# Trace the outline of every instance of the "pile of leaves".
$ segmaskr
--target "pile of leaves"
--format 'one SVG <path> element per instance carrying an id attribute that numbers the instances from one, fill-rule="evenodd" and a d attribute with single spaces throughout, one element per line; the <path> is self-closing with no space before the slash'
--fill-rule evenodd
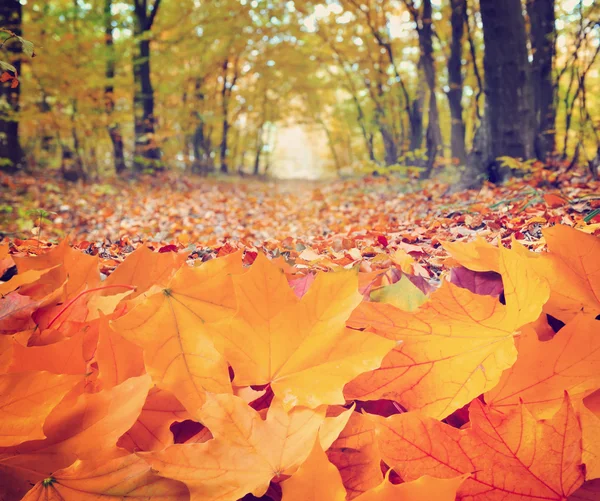
<path id="1" fill-rule="evenodd" d="M 437 182 L 413 185 L 405 179 L 377 177 L 311 183 L 296 181 L 262 182 L 250 179 L 227 182 L 212 179 L 184 178 L 169 174 L 136 182 L 117 182 L 113 184 L 84 186 L 25 176 L 0 178 L 0 229 L 21 252 L 36 253 L 39 246 L 68 236 L 75 247 L 90 254 L 100 256 L 107 274 L 129 253 L 145 242 L 157 251 L 166 247 L 187 253 L 193 259 L 214 257 L 233 248 L 282 256 L 291 263 L 323 269 L 362 264 L 365 270 L 390 266 L 388 258 L 400 250 L 414 257 L 431 278 L 437 278 L 443 269 L 442 260 L 448 256 L 440 242 L 470 240 L 477 236 L 493 244 L 509 245 L 513 237 L 534 251 L 545 248 L 541 228 L 557 224 L 573 226 L 592 234 L 600 235 L 600 182 L 565 171 L 538 169 L 527 178 L 517 179 L 502 187 L 487 184 L 480 190 L 453 192 L 451 186 Z"/>
<path id="2" fill-rule="evenodd" d="M 27 240 L 0 246 L 0 274 L 12 269 L 12 277 L 0 286 L 0 501 L 40 500 L 89 501 L 128 499 L 172 501 L 313 500 L 592 500 L 600 497 L 600 242 L 590 221 L 585 222 L 588 233 L 560 223 L 580 213 L 544 208 L 545 227 L 525 246 L 518 230 L 492 245 L 482 237 L 463 242 L 435 237 L 444 251 L 433 282 L 430 262 L 419 263 L 420 246 L 407 242 L 402 229 L 392 237 L 375 227 L 371 238 L 386 250 L 364 259 L 366 245 L 350 236 L 351 248 L 338 251 L 319 244 L 284 255 L 286 244 L 237 247 L 221 242 L 199 259 L 172 243 L 154 251 L 142 244 L 107 272 L 108 256 L 91 255 L 65 241 L 53 247 Z M 330 253 L 350 254 L 358 248 L 356 259 L 335 263 Z M 308 260 L 307 248 L 318 256 Z"/>

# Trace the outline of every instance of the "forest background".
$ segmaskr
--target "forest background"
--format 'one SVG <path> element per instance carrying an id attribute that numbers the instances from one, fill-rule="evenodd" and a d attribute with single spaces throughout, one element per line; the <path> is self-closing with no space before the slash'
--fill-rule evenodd
<path id="1" fill-rule="evenodd" d="M 579 168 L 596 176 L 600 157 L 600 5 L 590 0 L 480 0 L 376 0 L 280 1 L 266 0 L 160 1 L 68 0 L 32 1 L 4 0 L 0 9 L 0 26 L 34 43 L 34 50 L 6 31 L 2 45 L 3 83 L 0 92 L 0 166 L 4 171 L 59 172 L 66 180 L 99 180 L 115 174 L 155 173 L 167 169 L 186 175 L 212 173 L 315 178 L 385 169 L 403 173 L 413 165 L 419 178 L 438 173 L 463 186 L 478 186 L 483 180 L 502 181 L 535 159 L 545 162 L 551 157 L 571 169 Z"/>

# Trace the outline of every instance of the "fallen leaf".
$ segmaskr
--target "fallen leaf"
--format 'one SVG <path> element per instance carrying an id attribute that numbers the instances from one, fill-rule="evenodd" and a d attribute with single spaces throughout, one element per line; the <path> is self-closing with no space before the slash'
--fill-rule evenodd
<path id="1" fill-rule="evenodd" d="M 309 454 L 325 417 L 325 407 L 315 410 L 297 407 L 286 413 L 280 402 L 273 402 L 263 422 L 259 414 L 239 398 L 232 395 L 208 395 L 206 403 L 200 412 L 200 419 L 209 429 L 215 438 L 204 443 L 180 444 L 171 446 L 162 451 L 138 454 L 161 476 L 184 482 L 189 488 L 192 501 L 236 501 L 250 492 L 259 498 L 265 493 L 272 479 L 288 475 L 301 465 Z"/>
<path id="2" fill-rule="evenodd" d="M 569 400 L 565 398 L 562 407 L 550 420 L 537 421 L 524 405 L 507 415 L 496 413 L 475 399 L 470 408 L 470 427 L 459 430 L 436 420 L 411 412 L 384 418 L 373 416 L 377 426 L 377 439 L 384 461 L 406 481 L 414 480 L 425 474 L 440 478 L 454 478 L 465 473 L 470 475 L 458 490 L 459 499 L 490 501 L 511 499 L 528 500 L 564 500 L 581 486 L 584 480 L 581 465 L 581 429 Z"/>
<path id="3" fill-rule="evenodd" d="M 374 334 L 345 329 L 345 321 L 361 299 L 355 271 L 319 274 L 307 293 L 298 301 L 281 270 L 259 254 L 248 273 L 234 277 L 235 290 L 238 301 L 238 311 L 233 318 L 211 325 L 211 332 L 219 337 L 218 346 L 235 372 L 234 383 L 238 386 L 270 384 L 275 396 L 281 398 L 286 409 L 299 405 L 315 408 L 323 404 L 344 404 L 343 385 L 357 375 L 379 366 L 383 357 L 395 344 Z"/>
<path id="4" fill-rule="evenodd" d="M 380 464 L 381 456 L 375 442 L 375 423 L 364 414 L 355 412 L 351 416 L 346 426 L 337 439 L 327 450 L 328 459 L 338 468 L 349 500 L 355 498 L 361 494 L 379 485 L 382 481 L 383 477 Z"/>
<path id="5" fill-rule="evenodd" d="M 147 297 L 124 316 L 111 323 L 111 328 L 120 335 L 144 349 L 145 368 L 158 386 L 173 393 L 193 416 L 203 405 L 206 391 L 221 393 L 232 391 L 226 362 L 214 346 L 211 331 L 206 330 L 208 323 L 233 314 L 235 305 L 230 274 L 241 272 L 241 256 L 237 253 L 204 263 L 200 268 L 181 268 L 172 279 L 167 288 L 160 289 Z"/>
<path id="6" fill-rule="evenodd" d="M 567 390 L 572 400 L 581 399 L 600 387 L 600 335 L 600 321 L 580 313 L 557 333 L 551 340 L 540 342 L 537 333 L 530 327 L 524 329 L 518 344 L 518 359 L 512 367 L 504 372 L 498 384 L 485 394 L 485 400 L 491 408 L 506 413 L 522 403 L 526 404 L 530 412 L 540 419 L 550 418 L 560 407 L 564 398 L 564 392 Z"/>
<path id="7" fill-rule="evenodd" d="M 368 328 L 398 342 L 398 346 L 384 359 L 381 369 L 360 376 L 345 387 L 345 396 L 350 399 L 372 400 L 387 399 L 397 401 L 410 410 L 419 410 L 429 416 L 443 419 L 482 393 L 493 388 L 499 380 L 502 372 L 513 365 L 517 356 L 513 336 L 521 326 L 537 319 L 549 294 L 543 283 L 531 274 L 523 274 L 521 267 L 522 257 L 512 251 L 501 250 L 499 264 L 505 283 L 506 307 L 490 296 L 480 296 L 446 282 L 431 297 L 420 309 L 414 312 L 405 312 L 386 304 L 362 303 L 354 312 L 348 324 L 353 327 Z"/>
<path id="8" fill-rule="evenodd" d="M 469 475 L 465 474 L 454 478 L 444 479 L 436 478 L 425 475 L 415 480 L 395 485 L 386 478 L 380 485 L 356 498 L 356 501 L 423 501 L 427 500 L 444 501 L 455 501 L 457 491 Z"/>
<path id="9" fill-rule="evenodd" d="M 318 440 L 316 441 L 308 458 L 290 478 L 281 483 L 282 493 L 282 501 L 319 501 L 323 500 L 332 501 L 345 501 L 346 494 L 339 471 L 328 459 L 321 446 Z"/>
<path id="10" fill-rule="evenodd" d="M 0 421 L 0 447 L 8 447 L 17 445 L 27 441 L 45 438 L 43 427 L 46 418 L 55 407 L 80 379 L 76 376 L 66 375 L 57 375 L 42 371 L 30 371 L 0 375 L 0 411 L 3 417 Z"/>
<path id="11" fill-rule="evenodd" d="M 187 501 L 189 497 L 188 489 L 182 484 L 176 481 L 161 478 L 151 472 L 150 467 L 140 458 L 134 455 L 117 458 L 108 462 L 100 461 L 76 461 L 72 466 L 58 471 L 35 485 L 21 501 L 115 501 L 120 499 L 147 501 Z"/>

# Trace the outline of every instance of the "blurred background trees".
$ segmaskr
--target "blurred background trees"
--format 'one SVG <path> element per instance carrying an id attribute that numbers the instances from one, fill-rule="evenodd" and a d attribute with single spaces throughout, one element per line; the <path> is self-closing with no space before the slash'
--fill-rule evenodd
<path id="1" fill-rule="evenodd" d="M 596 175 L 600 154 L 600 5 L 590 0 L 227 0 L 169 2 L 158 0 L 50 0 L 43 2 L 2 1 L 0 26 L 34 41 L 39 57 L 33 60 L 24 57 L 21 47 L 4 32 L 1 57 L 19 73 L 20 85 L 14 87 L 10 69 L 0 88 L 0 168 L 6 172 L 52 170 L 71 180 L 174 170 L 184 175 L 213 173 L 254 175 L 305 176 L 415 167 L 420 178 L 450 172 L 465 185 L 477 186 L 482 180 L 501 181 L 511 175 L 510 162 L 498 160 L 506 157 L 586 168 Z"/>

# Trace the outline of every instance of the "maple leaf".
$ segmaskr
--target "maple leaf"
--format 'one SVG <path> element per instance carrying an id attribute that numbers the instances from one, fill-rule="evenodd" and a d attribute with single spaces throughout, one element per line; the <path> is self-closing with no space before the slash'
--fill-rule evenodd
<path id="1" fill-rule="evenodd" d="M 340 435 L 345 428 L 351 418 L 354 414 L 355 405 L 353 404 L 350 408 L 346 409 L 343 407 L 329 406 L 326 417 L 319 431 L 319 440 L 323 450 L 328 450 Z"/>
<path id="2" fill-rule="evenodd" d="M 187 257 L 185 253 L 163 253 L 153 252 L 145 246 L 141 246 L 131 253 L 126 258 L 102 284 L 108 286 L 120 284 L 133 285 L 136 289 L 127 299 L 133 299 L 156 285 L 166 287 L 171 277 L 181 266 L 185 261 Z M 110 291 L 105 291 L 102 295 L 108 295 Z"/>
<path id="3" fill-rule="evenodd" d="M 54 268 L 49 269 L 35 270 L 28 270 L 22 273 L 18 274 L 8 281 L 0 284 L 0 296 L 3 296 L 25 285 L 28 285 L 40 279 L 44 275 L 49 272 Z"/>
<path id="4" fill-rule="evenodd" d="M 330 448 L 326 448 L 329 461 L 337 467 L 341 475 L 342 481 L 347 493 L 347 499 L 352 499 L 380 484 L 382 480 L 382 475 L 380 463 L 381 457 L 375 441 L 375 429 L 374 422 L 365 414 L 354 412 L 350 418 L 347 425 Z"/>
<path id="5" fill-rule="evenodd" d="M 586 467 L 586 480 L 591 480 L 600 478 L 600 390 L 596 392 L 583 400 L 578 406 L 579 416 L 582 429 L 582 439 L 583 447 L 582 460 Z"/>
<path id="6" fill-rule="evenodd" d="M 566 322 L 583 308 L 591 314 L 597 315 L 600 311 L 600 266 L 598 257 L 600 253 L 600 239 L 578 230 L 560 225 L 542 230 L 548 245 L 549 253 L 536 261 L 534 265 L 539 274 L 545 277 L 549 282 L 552 293 L 547 307 L 550 314 Z"/>
<path id="7" fill-rule="evenodd" d="M 382 287 L 374 290 L 370 293 L 371 300 L 392 305 L 404 311 L 414 311 L 427 301 L 427 296 L 419 289 L 404 275 L 403 275 L 399 281 L 391 285 Z"/>
<path id="8" fill-rule="evenodd" d="M 183 421 L 191 417 L 180 402 L 169 392 L 156 388 L 152 388 L 147 397 L 138 419 L 133 425 L 119 440 L 117 445 L 133 452 L 159 450 L 173 444 L 173 434 L 169 428 L 175 421 Z"/>
<path id="9" fill-rule="evenodd" d="M 273 401 L 264 422 L 259 414 L 238 397 L 226 394 L 209 396 L 199 413 L 201 421 L 209 428 L 214 438 L 204 443 L 177 444 L 158 452 L 139 453 L 159 475 L 184 482 L 189 488 L 192 501 L 235 501 L 250 492 L 259 498 L 265 493 L 272 479 L 291 473 L 306 459 L 318 435 L 319 429 L 325 417 L 325 406 L 315 410 L 297 407 L 286 413 L 280 401 Z"/>
<path id="10" fill-rule="evenodd" d="M 600 252 L 600 240 L 581 231 L 562 225 L 542 230 L 548 244 L 549 253 L 532 253 L 514 240 L 511 248 L 524 258 L 523 266 L 529 273 L 533 272 L 548 283 L 551 293 L 548 301 L 543 310 L 565 322 L 571 319 L 583 308 L 592 313 L 600 313 L 600 269 L 595 258 Z M 500 249 L 492 246 L 482 240 L 466 243 L 444 243 L 444 248 L 461 264 L 467 268 L 476 271 L 499 271 L 498 262 Z"/>
<path id="11" fill-rule="evenodd" d="M 551 340 L 540 342 L 534 329 L 530 327 L 525 328 L 518 342 L 518 359 L 512 367 L 503 373 L 498 385 L 486 393 L 485 399 L 489 406 L 502 412 L 510 410 L 521 402 L 525 403 L 530 411 L 539 418 L 550 418 L 562 404 L 564 392 L 568 391 L 571 399 L 580 399 L 600 387 L 600 337 L 598 333 L 600 322 L 593 318 L 580 313 L 554 336 Z"/>
<path id="12" fill-rule="evenodd" d="M 150 467 L 140 458 L 134 455 L 130 455 L 107 461 L 77 461 L 69 467 L 58 471 L 36 484 L 21 501 L 111 501 L 121 499 L 146 501 L 150 499 L 154 501 L 186 501 L 190 498 L 187 488 L 179 482 L 159 477 L 150 471 Z"/>
<path id="13" fill-rule="evenodd" d="M 5 488 L 20 491 L 25 486 L 30 486 L 47 477 L 50 473 L 69 466 L 77 459 L 86 460 L 107 460 L 123 453 L 116 448 L 117 439 L 131 427 L 139 415 L 152 382 L 147 374 L 138 378 L 132 378 L 120 385 L 108 390 L 90 394 L 71 390 L 47 417 L 43 425 L 45 439 L 31 441 L 12 447 L 0 447 L 0 473 L 7 477 Z M 68 378 L 75 376 L 58 376 Z"/>
<path id="14" fill-rule="evenodd" d="M 548 296 L 546 285 L 533 273 L 523 273 L 522 265 L 523 257 L 514 252 L 501 249 L 499 265 L 505 284 L 506 307 L 492 297 L 479 295 L 445 282 L 420 309 L 414 312 L 405 312 L 386 304 L 362 303 L 353 314 L 348 324 L 354 327 L 369 328 L 387 337 L 401 342 L 383 361 L 381 369 L 360 376 L 345 387 L 346 398 L 367 400 L 388 399 L 400 402 L 408 409 L 420 410 L 430 416 L 443 419 L 482 393 L 493 388 L 499 380 L 502 372 L 513 365 L 517 357 L 513 336 L 521 326 L 537 319 Z"/>
<path id="15" fill-rule="evenodd" d="M 307 459 L 291 477 L 281 483 L 282 493 L 282 501 L 318 501 L 322 500 L 335 501 L 345 501 L 346 497 L 346 491 L 343 485 L 339 471 L 328 459 L 322 448 L 320 442 L 316 441 Z"/>
<path id="16" fill-rule="evenodd" d="M 498 273 L 500 269 L 499 262 L 499 248 L 490 244 L 480 236 L 474 240 L 469 242 L 451 242 L 445 241 L 441 243 L 443 247 L 452 257 L 457 262 L 461 265 L 473 271 L 480 272 L 494 271 Z M 453 264 L 451 261 L 446 264 Z"/>
<path id="17" fill-rule="evenodd" d="M 380 485 L 356 498 L 356 501 L 422 501 L 426 500 L 445 501 L 455 501 L 457 491 L 469 475 L 465 474 L 454 478 L 441 479 L 425 475 L 415 480 L 395 485 L 389 481 L 389 477 L 384 480 Z"/>
<path id="18" fill-rule="evenodd" d="M 135 344 L 125 339 L 111 328 L 107 318 L 101 318 L 99 324 L 99 332 L 97 348 L 95 354 L 95 359 L 98 365 L 99 372 L 98 379 L 102 384 L 102 388 L 110 388 L 122 383 L 131 377 L 136 377 L 142 375 L 145 371 L 142 349 Z"/>
<path id="19" fill-rule="evenodd" d="M 39 278 L 36 283 L 21 289 L 22 294 L 37 298 L 45 296 L 56 290 L 61 286 L 65 285 L 64 293 L 66 298 L 70 298 L 85 287 L 92 287 L 100 282 L 100 276 L 98 268 L 98 257 L 87 255 L 70 247 L 66 238 L 60 244 L 49 251 L 38 256 L 13 257 L 18 270 L 19 274 L 32 270 L 50 270 Z"/>
<path id="20" fill-rule="evenodd" d="M 14 446 L 26 441 L 46 438 L 42 428 L 47 417 L 54 408 L 81 378 L 67 375 L 58 375 L 41 371 L 37 372 L 29 371 L 0 375 L 0 411 L 3 417 L 0 421 L 0 447 L 7 447 Z"/>
<path id="21" fill-rule="evenodd" d="M 317 441 L 308 458 L 292 476 L 281 484 L 282 490 L 282 501 L 343 501 L 348 498 L 339 471 L 328 459 Z M 469 475 L 465 474 L 452 479 L 440 479 L 424 476 L 414 481 L 393 485 L 389 480 L 389 475 L 372 489 L 356 497 L 356 501 L 420 501 L 424 500 L 447 501 L 455 501 L 457 490 Z"/>
<path id="22" fill-rule="evenodd" d="M 470 427 L 460 430 L 415 412 L 395 415 L 388 418 L 373 416 L 377 426 L 377 440 L 384 460 L 406 481 L 414 480 L 425 474 L 440 478 L 452 478 L 465 474 L 471 474 L 458 491 L 459 498 L 477 501 L 514 500 L 550 500 L 563 501 L 583 483 L 583 471 L 581 467 L 581 429 L 569 400 L 566 396 L 560 410 L 549 420 L 537 421 L 524 405 L 507 415 L 497 413 L 475 399 L 470 407 Z"/>
<path id="23" fill-rule="evenodd" d="M 235 371 L 234 383 L 239 386 L 270 384 L 275 395 L 281 398 L 287 410 L 298 404 L 314 408 L 324 404 L 344 404 L 345 400 L 342 393 L 342 386 L 356 375 L 379 366 L 384 355 L 390 351 L 394 343 L 379 336 L 345 328 L 345 322 L 361 299 L 356 273 L 352 271 L 319 274 L 308 291 L 301 299 L 297 298 L 280 269 L 260 253 L 248 273 L 234 277 L 235 292 L 238 299 L 238 309 L 234 317 L 211 326 L 211 332 L 218 336 L 216 342 Z"/>
<path id="24" fill-rule="evenodd" d="M 212 260 L 195 269 L 185 267 L 180 269 L 170 281 L 168 287 L 153 292 L 139 302 L 134 308 L 122 317 L 111 323 L 111 327 L 120 335 L 143 349 L 146 369 L 157 386 L 170 391 L 193 416 L 204 403 L 205 391 L 220 393 L 232 391 L 226 362 L 214 346 L 211 333 L 207 331 L 207 324 L 233 314 L 235 310 L 235 299 L 232 293 L 231 273 L 242 273 L 241 255 L 237 253 L 223 258 Z"/>
<path id="25" fill-rule="evenodd" d="M 12 353 L 11 362 L 7 372 L 40 371 L 47 371 L 56 374 L 65 374 L 78 375 L 82 377 L 85 375 L 87 366 L 84 356 L 84 348 L 85 334 L 80 332 L 71 338 L 62 339 L 58 342 L 42 346 L 24 346 L 15 339 L 12 344 Z"/>

